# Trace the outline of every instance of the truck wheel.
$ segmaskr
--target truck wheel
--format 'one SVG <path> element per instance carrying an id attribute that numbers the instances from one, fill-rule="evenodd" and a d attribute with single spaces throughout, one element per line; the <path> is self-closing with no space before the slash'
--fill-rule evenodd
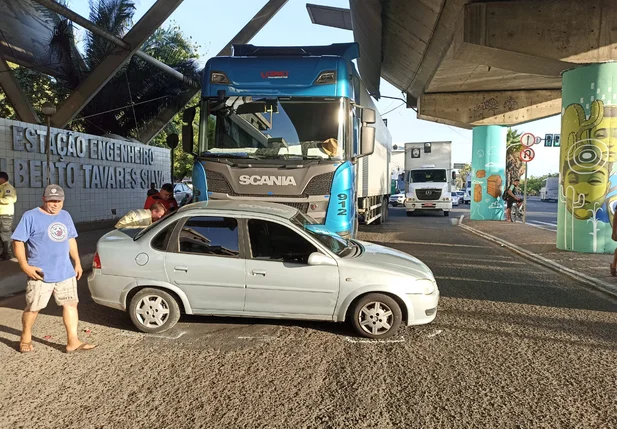
<path id="1" fill-rule="evenodd" d="M 413 216 L 413 212 L 407 211 L 406 212 L 406 216 L 409 217 Z"/>
<path id="2" fill-rule="evenodd" d="M 134 324 L 140 331 L 148 333 L 158 333 L 166 331 L 176 325 L 180 317 L 180 309 L 178 303 L 175 298 L 168 293 L 162 290 L 153 288 L 144 288 L 137 293 L 131 300 L 129 307 L 129 314 L 131 319 Z"/>
<path id="3" fill-rule="evenodd" d="M 444 216 L 448 217 L 450 214 L 450 212 L 448 211 L 444 211 Z"/>
<path id="4" fill-rule="evenodd" d="M 401 324 L 402 320 L 402 312 L 398 303 L 392 297 L 379 293 L 371 293 L 361 298 L 354 304 L 351 316 L 351 323 L 354 328 L 361 336 L 373 339 L 384 339 L 395 335 Z"/>

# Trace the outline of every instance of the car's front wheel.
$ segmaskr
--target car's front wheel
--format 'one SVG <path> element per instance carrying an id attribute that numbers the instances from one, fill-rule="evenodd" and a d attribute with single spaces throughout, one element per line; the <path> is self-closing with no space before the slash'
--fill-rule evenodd
<path id="1" fill-rule="evenodd" d="M 372 293 L 363 297 L 356 302 L 353 308 L 351 322 L 355 330 L 362 336 L 373 339 L 384 339 L 395 335 L 401 324 L 402 320 L 402 312 L 400 306 L 394 299 L 387 295 L 379 293 Z"/>
<path id="2" fill-rule="evenodd" d="M 159 333 L 171 329 L 178 321 L 180 317 L 180 309 L 178 303 L 174 297 L 163 290 L 151 288 L 146 288 L 141 290 L 132 297 L 129 307 L 129 314 L 131 319 L 134 324 L 140 331 L 148 333 Z"/>

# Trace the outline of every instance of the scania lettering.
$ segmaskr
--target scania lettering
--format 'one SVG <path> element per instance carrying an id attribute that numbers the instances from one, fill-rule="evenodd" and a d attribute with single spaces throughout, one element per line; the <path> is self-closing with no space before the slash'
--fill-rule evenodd
<path id="1" fill-rule="evenodd" d="M 184 150 L 194 155 L 193 175 L 194 201 L 216 199 L 275 202 L 292 206 L 309 215 L 332 232 L 345 238 L 354 237 L 359 222 L 380 224 L 386 220 L 389 196 L 391 137 L 352 61 L 360 56 L 357 42 L 324 46 L 280 47 L 261 47 L 250 45 L 233 45 L 231 57 L 213 57 L 207 63 L 204 70 L 201 104 L 185 110 L 182 141 Z M 199 107 L 198 145 L 193 144 L 193 123 Z"/>
<path id="2" fill-rule="evenodd" d="M 240 184 L 245 185 L 270 185 L 287 186 L 289 185 L 296 186 L 295 180 L 293 176 L 253 176 L 242 175 L 240 178 Z"/>

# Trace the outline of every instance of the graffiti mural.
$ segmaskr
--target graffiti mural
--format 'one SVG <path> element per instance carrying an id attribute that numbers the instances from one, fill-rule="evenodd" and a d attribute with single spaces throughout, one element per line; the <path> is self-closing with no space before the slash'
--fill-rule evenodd
<path id="1" fill-rule="evenodd" d="M 586 94 L 574 103 L 567 104 L 564 96 L 564 108 L 562 112 L 562 121 L 560 163 L 560 197 L 558 213 L 558 225 L 557 248 L 582 252 L 607 253 L 613 252 L 617 245 L 611 238 L 613 216 L 617 202 L 617 93 L 613 95 L 612 78 L 607 81 L 593 82 L 589 84 Z M 567 83 L 564 75 L 564 89 Z"/>
<path id="2" fill-rule="evenodd" d="M 502 220 L 504 216 L 504 203 L 501 198 L 504 188 L 506 137 L 506 128 L 499 126 L 481 126 L 473 129 L 471 189 L 471 199 L 470 216 L 472 220 Z"/>

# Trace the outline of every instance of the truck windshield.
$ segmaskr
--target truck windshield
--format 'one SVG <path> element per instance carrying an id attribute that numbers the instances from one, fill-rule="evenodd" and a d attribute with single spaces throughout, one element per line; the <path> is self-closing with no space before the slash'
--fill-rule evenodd
<path id="1" fill-rule="evenodd" d="M 204 100 L 201 109 L 205 112 L 210 102 L 210 115 L 208 122 L 209 135 L 200 136 L 200 155 L 207 156 L 259 159 L 342 159 L 344 151 L 343 130 L 344 107 L 343 99 L 323 99 L 277 98 L 232 97 L 214 104 L 210 101 Z"/>
<path id="2" fill-rule="evenodd" d="M 438 182 L 447 182 L 447 175 L 446 170 L 440 169 L 434 169 L 428 170 L 416 170 L 410 171 L 410 183 L 415 183 Z"/>

